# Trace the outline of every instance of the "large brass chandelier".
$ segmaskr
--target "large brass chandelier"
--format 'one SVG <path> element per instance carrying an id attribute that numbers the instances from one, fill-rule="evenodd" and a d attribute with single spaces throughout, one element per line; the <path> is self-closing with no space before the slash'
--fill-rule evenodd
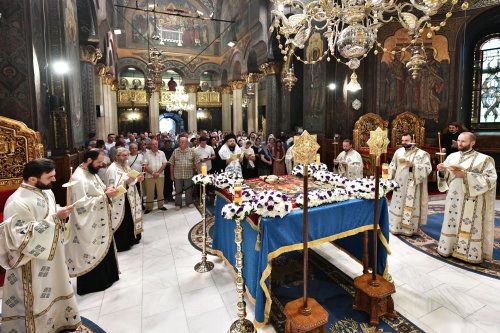
<path id="1" fill-rule="evenodd" d="M 351 81 L 356 78 L 355 70 L 359 67 L 361 61 L 375 46 L 374 55 L 380 51 L 392 53 L 410 51 L 412 57 L 407 65 L 413 77 L 416 77 L 425 60 L 421 51 L 423 44 L 422 37 L 432 37 L 432 33 L 438 31 L 446 25 L 446 20 L 452 16 L 452 11 L 460 0 L 311 0 L 273 0 L 275 8 L 272 12 L 274 19 L 274 25 L 270 27 L 271 32 L 276 28 L 280 48 L 285 60 L 290 56 L 294 56 L 298 60 L 306 64 L 313 64 L 327 56 L 328 62 L 333 57 L 338 63 L 343 63 L 353 70 Z M 389 22 L 398 21 L 408 32 L 411 37 L 411 43 L 397 51 L 387 51 L 377 39 L 377 34 L 380 27 Z M 293 51 L 297 48 L 302 50 L 311 36 L 318 31 L 326 39 L 328 47 L 317 59 L 304 60 Z M 449 8 L 442 21 L 435 24 L 430 20 L 446 4 Z M 460 7 L 464 10 L 468 9 L 468 3 L 464 1 Z"/>

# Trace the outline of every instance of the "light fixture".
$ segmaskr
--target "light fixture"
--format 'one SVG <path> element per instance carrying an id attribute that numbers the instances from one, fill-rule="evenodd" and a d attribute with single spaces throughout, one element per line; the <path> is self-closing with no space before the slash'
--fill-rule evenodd
<path id="1" fill-rule="evenodd" d="M 123 33 L 122 32 L 121 29 L 114 29 L 114 33 L 115 35 L 119 35 Z"/>
<path id="2" fill-rule="evenodd" d="M 176 91 L 171 94 L 170 97 L 170 101 L 166 106 L 166 110 L 170 112 L 189 111 L 191 111 L 195 109 L 194 105 L 189 103 L 189 96 L 188 94 L 184 92 L 184 87 L 182 86 L 177 86 Z"/>
<path id="3" fill-rule="evenodd" d="M 67 62 L 63 60 L 57 60 L 52 63 L 52 68 L 54 73 L 59 75 L 63 75 L 69 72 L 69 66 Z"/>
<path id="4" fill-rule="evenodd" d="M 347 90 L 351 92 L 355 92 L 361 89 L 361 86 L 357 80 L 357 76 L 354 71 L 351 75 L 350 80 L 346 87 Z"/>
<path id="5" fill-rule="evenodd" d="M 336 88 L 336 84 L 332 82 L 333 83 L 329 83 L 328 85 L 328 89 L 331 90 L 335 90 Z"/>
<path id="6" fill-rule="evenodd" d="M 149 4 L 148 7 L 151 11 L 152 10 L 155 8 L 155 3 L 151 4 Z"/>
<path id="7" fill-rule="evenodd" d="M 317 0 L 313 1 L 299 0 L 273 0 L 275 8 L 272 12 L 274 23 L 270 28 L 271 32 L 277 29 L 276 37 L 280 44 L 279 46 L 286 62 L 289 55 L 306 64 L 313 64 L 326 57 L 329 62 L 332 56 L 337 61 L 347 65 L 354 71 L 358 68 L 362 59 L 366 57 L 373 47 L 377 47 L 373 54 L 380 52 L 403 53 L 415 46 L 425 33 L 428 38 L 445 26 L 447 19 L 451 17 L 457 3 L 462 2 L 461 10 L 467 9 L 468 3 L 464 0 L 334 0 Z M 395 21 L 399 22 L 408 32 L 412 39 L 409 43 L 398 51 L 385 49 L 377 39 L 378 31 L 384 24 Z M 304 60 L 295 53 L 295 48 L 303 49 L 309 39 L 314 34 L 318 34 L 326 39 L 327 50 L 315 60 Z M 443 6 L 447 9 L 442 22 L 431 21 L 431 19 Z"/>
<path id="8" fill-rule="evenodd" d="M 134 71 L 137 70 L 133 67 L 129 67 L 128 70 L 130 71 Z"/>
<path id="9" fill-rule="evenodd" d="M 292 65 L 288 70 L 286 74 L 282 77 L 282 81 L 284 84 L 288 89 L 288 91 L 292 92 L 291 91 L 293 87 L 298 80 L 294 73 L 294 68 L 293 63 Z"/>
<path id="10" fill-rule="evenodd" d="M 197 15 L 200 17 L 204 16 L 204 13 L 202 11 L 198 10 L 196 10 Z"/>
<path id="11" fill-rule="evenodd" d="M 234 41 L 229 41 L 227 44 L 228 46 L 232 48 L 233 47 L 236 45 Z"/>
<path id="12" fill-rule="evenodd" d="M 209 17 L 211 20 L 214 16 L 214 12 L 212 11 L 209 16 Z"/>

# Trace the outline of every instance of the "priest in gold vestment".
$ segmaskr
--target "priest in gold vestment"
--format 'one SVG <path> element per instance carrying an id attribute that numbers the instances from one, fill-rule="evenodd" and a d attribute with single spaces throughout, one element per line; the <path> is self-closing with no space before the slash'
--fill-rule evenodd
<path id="1" fill-rule="evenodd" d="M 438 187 L 441 192 L 447 191 L 445 213 L 437 252 L 444 257 L 452 256 L 470 263 L 480 263 L 486 260 L 491 260 L 493 255 L 494 231 L 494 210 L 497 176 L 494 159 L 489 156 L 478 152 L 473 149 L 476 139 L 474 133 L 465 132 L 458 135 L 458 151 L 449 155 L 444 162 L 438 165 Z"/>
<path id="2" fill-rule="evenodd" d="M 390 178 L 396 181 L 400 187 L 394 191 L 389 208 L 389 228 L 391 233 L 410 236 L 418 232 L 420 227 L 427 223 L 428 201 L 427 178 L 432 170 L 429 153 L 416 147 L 412 141 L 412 134 L 405 133 L 402 137 L 402 147 L 396 150 L 389 167 Z"/>
<path id="3" fill-rule="evenodd" d="M 64 243 L 68 241 L 65 237 L 63 220 L 71 213 L 72 206 L 57 209 L 54 195 L 50 189 L 55 179 L 55 165 L 52 160 L 40 159 L 27 162 L 23 172 L 23 183 L 8 199 L 4 210 L 5 220 L 0 226 L 0 263 L 7 270 L 3 289 L 2 306 L 2 332 L 32 333 L 45 333 L 60 332 L 64 330 L 73 331 L 80 325 L 80 318 L 73 289 L 65 262 Z"/>

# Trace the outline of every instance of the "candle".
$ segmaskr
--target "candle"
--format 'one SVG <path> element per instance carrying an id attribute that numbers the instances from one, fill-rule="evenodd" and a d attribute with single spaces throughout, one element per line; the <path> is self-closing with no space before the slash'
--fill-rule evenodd
<path id="1" fill-rule="evenodd" d="M 318 154 L 320 153 L 316 154 L 316 164 L 319 165 L 320 165 L 320 154 Z"/>
<path id="2" fill-rule="evenodd" d="M 387 163 L 383 163 L 382 166 L 382 178 L 384 179 L 388 179 L 389 167 Z"/>
<path id="3" fill-rule="evenodd" d="M 201 166 L 201 172 L 202 176 L 206 176 L 207 174 L 207 167 L 206 163 L 202 163 Z"/>
<path id="4" fill-rule="evenodd" d="M 72 173 L 72 166 L 70 166 L 70 172 L 69 183 L 67 189 L 67 200 L 66 204 L 68 207 L 71 203 L 71 191 Z"/>
<path id="5" fill-rule="evenodd" d="M 242 202 L 242 185 L 237 183 L 234 186 L 234 193 L 233 202 L 239 204 Z"/>
<path id="6" fill-rule="evenodd" d="M 442 133 L 438 132 L 438 142 L 439 150 L 441 153 L 441 134 Z"/>

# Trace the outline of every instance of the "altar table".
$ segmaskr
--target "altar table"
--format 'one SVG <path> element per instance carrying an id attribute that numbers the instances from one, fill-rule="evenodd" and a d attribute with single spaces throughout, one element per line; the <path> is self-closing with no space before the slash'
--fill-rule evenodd
<path id="1" fill-rule="evenodd" d="M 243 231 L 243 241 L 242 245 L 244 266 L 243 271 L 248 296 L 255 305 L 255 325 L 260 327 L 268 323 L 272 301 L 269 287 L 272 269 L 272 260 L 281 254 L 303 249 L 303 210 L 295 210 L 283 218 L 259 218 L 258 225 L 248 219 L 242 223 Z M 362 260 L 362 236 L 364 231 L 373 230 L 373 216 L 374 200 L 351 199 L 343 202 L 309 208 L 309 246 L 312 247 L 327 242 L 335 241 L 337 245 L 360 261 Z M 236 245 L 234 241 L 234 233 L 235 221 L 224 219 L 221 214 L 222 207 L 229 201 L 223 194 L 217 193 L 212 252 L 222 258 L 235 271 L 235 261 Z M 389 233 L 387 201 L 382 198 L 379 203 L 379 218 L 380 228 L 379 233 L 377 270 L 379 274 L 385 274 L 387 261 Z M 372 231 L 369 236 L 370 241 L 369 248 L 371 250 Z M 370 250 L 370 267 L 372 256 Z"/>

